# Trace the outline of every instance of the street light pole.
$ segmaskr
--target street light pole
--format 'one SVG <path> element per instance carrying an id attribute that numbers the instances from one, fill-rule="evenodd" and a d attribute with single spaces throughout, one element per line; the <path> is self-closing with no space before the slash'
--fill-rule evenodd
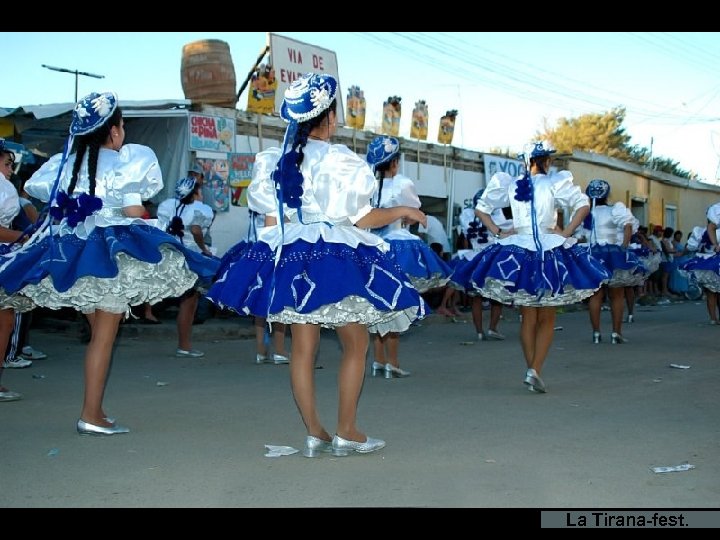
<path id="1" fill-rule="evenodd" d="M 50 70 L 61 72 L 75 74 L 75 97 L 74 101 L 77 102 L 78 98 L 78 79 L 79 75 L 81 75 L 101 79 L 105 76 L 81 71 L 64 68 L 55 67 L 43 64 L 41 66 Z"/>

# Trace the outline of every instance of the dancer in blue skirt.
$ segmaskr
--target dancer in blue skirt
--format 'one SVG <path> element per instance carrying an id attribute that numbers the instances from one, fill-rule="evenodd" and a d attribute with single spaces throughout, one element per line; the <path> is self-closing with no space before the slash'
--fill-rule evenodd
<path id="1" fill-rule="evenodd" d="M 145 211 L 142 202 L 157 194 L 164 186 L 156 154 L 146 146 L 131 144 L 124 145 L 125 133 L 122 112 L 114 92 L 91 93 L 76 104 L 73 112 L 69 138 L 64 152 L 52 157 L 25 183 L 25 189 L 31 196 L 50 204 L 49 215 L 42 227 L 0 267 L 0 278 L 6 293 L 27 297 L 39 306 L 54 309 L 69 307 L 84 313 L 90 322 L 92 333 L 85 355 L 85 389 L 83 406 L 76 428 L 80 434 L 109 435 L 127 433 L 129 429 L 118 424 L 106 414 L 102 406 L 113 346 L 120 322 L 131 306 L 157 302 L 168 297 L 179 296 L 192 287 L 198 279 L 211 281 L 218 263 L 199 253 L 188 250 L 178 239 L 145 222 L 141 217 Z"/>
<path id="2" fill-rule="evenodd" d="M 380 333 L 406 330 L 413 321 L 424 316 L 426 307 L 418 292 L 386 252 L 387 244 L 378 236 L 362 230 L 379 227 L 400 219 L 426 223 L 425 215 L 419 209 L 402 206 L 391 208 L 373 208 L 371 202 L 377 183 L 367 163 L 343 145 L 331 144 L 330 140 L 336 130 L 336 103 L 337 81 L 327 74 L 307 74 L 295 80 L 285 92 L 280 116 L 288 122 L 282 148 L 272 148 L 257 154 L 251 183 L 248 189 L 248 205 L 253 210 L 266 215 L 266 226 L 258 231 L 258 239 L 214 284 L 207 296 L 220 306 L 291 325 L 292 339 L 290 370 L 293 395 L 307 431 L 304 455 L 311 458 L 325 451 L 341 457 L 353 452 L 367 453 L 384 447 L 385 441 L 367 436 L 356 426 L 356 412 L 363 383 L 368 342 L 368 327 Z M 339 401 L 335 436 L 331 437 L 322 424 L 315 404 L 314 359 L 322 327 L 335 328 L 343 349 L 339 375 Z"/>
<path id="3" fill-rule="evenodd" d="M 584 237 L 590 246 L 593 257 L 601 261 L 610 274 L 610 280 L 591 296 L 588 302 L 588 309 L 593 332 L 592 343 L 599 344 L 602 339 L 600 328 L 601 318 L 601 308 L 605 291 L 609 295 L 612 323 L 611 344 L 626 344 L 627 340 L 622 334 L 622 322 L 626 287 L 634 287 L 640 285 L 649 275 L 636 254 L 629 249 L 635 219 L 629 209 L 621 201 L 609 204 L 610 185 L 606 180 L 594 179 L 587 186 L 586 193 L 592 202 L 592 209 L 578 230 Z"/>
<path id="4" fill-rule="evenodd" d="M 710 325 L 720 325 L 719 311 L 720 305 L 720 201 L 710 206 L 706 211 L 707 227 L 695 227 L 687 243 L 688 249 L 696 254 L 678 268 L 686 275 L 692 274 L 698 285 L 702 288 L 706 298 L 706 304 Z"/>
<path id="5" fill-rule="evenodd" d="M 411 233 L 407 228 L 411 224 L 406 220 L 400 219 L 381 228 L 371 230 L 382 238 L 390 245 L 390 253 L 419 292 L 423 293 L 432 289 L 445 286 L 452 271 L 449 265 L 419 237 Z M 420 208 L 421 203 L 412 179 L 399 174 L 400 162 L 400 143 L 395 137 L 377 136 L 368 146 L 367 161 L 372 166 L 378 181 L 378 188 L 372 204 L 378 208 L 391 208 L 397 206 Z M 372 366 L 372 375 L 383 374 L 385 378 L 406 377 L 410 375 L 410 371 L 400 368 L 399 353 L 400 333 L 389 331 L 386 335 L 374 334 L 374 359 Z"/>
<path id="6" fill-rule="evenodd" d="M 574 182 L 570 171 L 550 172 L 551 155 L 555 152 L 546 142 L 536 142 L 525 156 L 526 162 L 526 174 L 514 180 L 508 173 L 496 173 L 491 179 L 476 206 L 481 220 L 497 241 L 483 251 L 473 260 L 476 264 L 470 281 L 481 295 L 504 303 L 518 305 L 522 314 L 521 342 L 527 368 L 524 381 L 529 390 L 543 393 L 547 390 L 540 374 L 553 339 L 556 307 L 577 302 L 592 295 L 610 276 L 600 261 L 593 258 L 587 247 L 578 247 L 576 239 L 570 238 L 590 210 L 588 198 Z M 501 230 L 493 221 L 491 215 L 494 209 L 511 206 L 514 228 L 508 232 Z M 571 216 L 569 223 L 560 230 L 556 222 L 556 210 L 561 207 L 568 209 Z"/>

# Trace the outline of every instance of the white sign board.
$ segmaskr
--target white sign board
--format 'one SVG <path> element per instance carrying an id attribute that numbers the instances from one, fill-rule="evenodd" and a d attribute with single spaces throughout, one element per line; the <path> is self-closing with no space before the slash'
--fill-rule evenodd
<path id="1" fill-rule="evenodd" d="M 511 177 L 516 178 L 524 174 L 525 170 L 524 162 L 520 160 L 507 158 L 493 155 L 491 154 L 483 154 L 484 165 L 485 169 L 485 186 L 496 172 L 507 172 Z"/>
<path id="2" fill-rule="evenodd" d="M 343 106 L 343 96 L 339 79 L 336 52 L 272 33 L 268 33 L 270 47 L 271 61 L 278 83 L 278 87 L 275 96 L 275 111 L 280 111 L 284 93 L 290 84 L 300 76 L 308 72 L 317 73 L 326 73 L 334 77 L 338 82 L 336 97 L 337 105 L 336 114 L 338 125 L 343 125 L 345 118 Z"/>

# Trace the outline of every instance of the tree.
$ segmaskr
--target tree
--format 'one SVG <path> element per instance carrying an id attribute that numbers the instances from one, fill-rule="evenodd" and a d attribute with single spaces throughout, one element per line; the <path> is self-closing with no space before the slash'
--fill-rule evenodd
<path id="1" fill-rule="evenodd" d="M 631 136 L 626 133 L 625 129 L 622 125 L 626 114 L 625 107 L 617 107 L 604 113 L 582 115 L 576 118 L 561 118 L 554 129 L 544 125 L 544 132 L 536 134 L 538 140 L 543 139 L 549 140 L 560 153 L 570 153 L 574 150 L 578 150 L 600 154 L 630 162 L 643 166 L 685 178 L 690 178 L 692 174 L 678 167 L 678 162 L 668 158 L 660 157 L 652 157 L 649 149 L 636 145 L 629 145 Z"/>

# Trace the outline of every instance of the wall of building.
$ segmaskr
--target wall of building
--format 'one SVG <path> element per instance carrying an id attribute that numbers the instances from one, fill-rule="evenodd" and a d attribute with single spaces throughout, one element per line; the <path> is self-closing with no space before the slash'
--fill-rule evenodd
<path id="1" fill-rule="evenodd" d="M 558 156 L 554 163 L 557 168 L 571 170 L 578 185 L 584 190 L 591 179 L 600 178 L 607 180 L 612 186 L 610 201 L 621 201 L 633 210 L 643 224 L 666 225 L 665 213 L 668 206 L 675 206 L 676 228 L 687 234 L 695 225 L 705 225 L 705 211 L 709 205 L 720 200 L 720 187 L 689 181 L 618 160 L 586 152 L 575 152 L 571 155 Z M 472 205 L 472 197 L 486 182 L 482 153 L 441 145 L 400 138 L 402 151 L 401 172 L 414 180 L 425 210 L 439 219 L 445 225 L 450 241 L 454 241 L 453 229 L 457 222 L 456 217 L 462 209 Z M 256 115 L 245 111 L 229 111 L 237 117 L 237 152 L 254 152 L 273 146 L 280 146 L 286 125 L 280 118 Z M 246 237 L 248 228 L 247 209 L 231 206 L 229 212 L 219 213 L 213 226 L 213 240 L 220 253 Z M 367 145 L 377 135 L 371 132 L 339 128 L 334 138 L 335 143 L 344 144 L 361 156 L 366 154 Z M 228 110 L 203 107 L 203 113 L 220 114 Z"/>

